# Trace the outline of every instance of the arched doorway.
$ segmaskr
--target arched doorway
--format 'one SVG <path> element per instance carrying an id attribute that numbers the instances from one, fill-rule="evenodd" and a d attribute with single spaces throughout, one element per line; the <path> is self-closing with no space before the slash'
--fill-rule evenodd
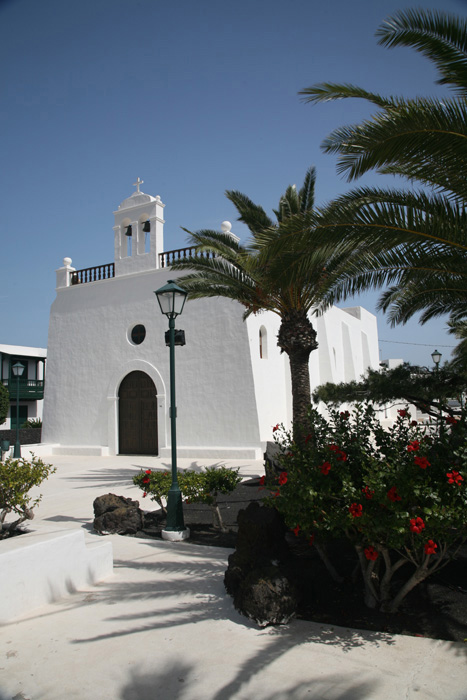
<path id="1" fill-rule="evenodd" d="M 158 455 L 157 427 L 157 391 L 153 381 L 147 374 L 141 371 L 132 371 L 121 382 L 119 390 L 119 454 Z"/>

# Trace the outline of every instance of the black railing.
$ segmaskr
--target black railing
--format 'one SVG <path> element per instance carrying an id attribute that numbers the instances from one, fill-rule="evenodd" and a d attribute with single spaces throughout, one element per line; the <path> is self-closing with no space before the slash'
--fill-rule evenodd
<path id="1" fill-rule="evenodd" d="M 85 269 L 73 271 L 71 274 L 71 285 L 74 285 L 91 282 L 108 279 L 115 277 L 115 267 L 114 263 L 107 264 Z"/>
<path id="2" fill-rule="evenodd" d="M 197 252 L 196 247 L 189 247 L 170 251 L 159 254 L 160 267 L 163 268 L 169 267 L 179 261 L 191 258 L 214 258 L 215 254 L 211 251 L 201 252 Z"/>
<path id="3" fill-rule="evenodd" d="M 25 379 L 19 378 L 19 399 L 34 399 L 38 400 L 43 399 L 44 393 L 44 380 L 30 379 Z M 3 379 L 2 382 L 9 392 L 10 399 L 16 399 L 17 387 L 17 379 L 13 377 L 9 379 Z"/>

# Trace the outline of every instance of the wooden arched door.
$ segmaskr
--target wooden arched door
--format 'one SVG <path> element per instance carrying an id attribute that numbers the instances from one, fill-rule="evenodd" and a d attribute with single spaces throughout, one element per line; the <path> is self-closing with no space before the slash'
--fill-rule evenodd
<path id="1" fill-rule="evenodd" d="M 119 454 L 158 455 L 157 424 L 157 392 L 153 381 L 146 373 L 139 371 L 133 371 L 122 380 L 119 390 Z"/>

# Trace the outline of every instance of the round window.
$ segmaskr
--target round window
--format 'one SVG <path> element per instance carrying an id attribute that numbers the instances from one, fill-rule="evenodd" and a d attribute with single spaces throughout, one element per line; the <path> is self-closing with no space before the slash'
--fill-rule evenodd
<path id="1" fill-rule="evenodd" d="M 139 345 L 144 341 L 146 334 L 146 330 L 143 324 L 138 324 L 132 328 L 130 336 L 132 341 L 135 345 Z"/>

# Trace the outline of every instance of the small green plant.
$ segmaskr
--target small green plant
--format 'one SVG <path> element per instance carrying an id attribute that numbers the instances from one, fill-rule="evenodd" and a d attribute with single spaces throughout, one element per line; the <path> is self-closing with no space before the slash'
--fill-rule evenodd
<path id="1" fill-rule="evenodd" d="M 209 467 L 201 472 L 187 471 L 183 474 L 180 487 L 187 502 L 191 502 L 202 503 L 210 506 L 213 514 L 213 526 L 218 529 L 224 532 L 226 531 L 222 518 L 217 499 L 219 494 L 228 494 L 234 491 L 242 478 L 239 474 L 239 470 L 233 470 L 224 466 L 219 467 Z"/>
<path id="2" fill-rule="evenodd" d="M 31 418 L 24 422 L 21 426 L 21 428 L 25 429 L 30 428 L 42 428 L 42 420 L 39 418 L 34 418 L 36 419 Z"/>
<path id="3" fill-rule="evenodd" d="M 0 539 L 10 536 L 19 525 L 26 520 L 34 517 L 33 509 L 37 506 L 41 499 L 41 495 L 33 499 L 29 494 L 31 488 L 40 484 L 56 471 L 56 468 L 49 464 L 45 464 L 41 459 L 32 454 L 31 460 L 8 458 L 0 464 Z M 19 515 L 18 519 L 10 523 L 5 523 L 5 518 L 10 512 Z"/>
<path id="4" fill-rule="evenodd" d="M 215 528 L 225 531 L 226 529 L 223 523 L 221 514 L 218 504 L 218 494 L 228 494 L 235 490 L 242 478 L 239 474 L 239 470 L 230 469 L 224 466 L 219 467 L 208 467 L 200 472 L 188 470 L 178 472 L 178 480 L 182 496 L 187 503 L 203 503 L 211 507 L 213 515 L 213 524 Z M 164 514 L 166 514 L 166 505 L 168 493 L 172 482 L 171 474 L 167 472 L 155 471 L 148 469 L 133 477 L 133 483 L 143 490 L 143 498 L 148 496 L 158 504 Z"/>
<path id="5" fill-rule="evenodd" d="M 139 487 L 143 492 L 143 498 L 149 496 L 152 501 L 156 502 L 164 514 L 167 514 L 166 507 L 167 497 L 172 481 L 171 474 L 166 471 L 153 471 L 149 469 L 139 473 L 133 477 L 133 484 Z M 181 472 L 178 472 L 178 478 L 180 478 Z"/>

